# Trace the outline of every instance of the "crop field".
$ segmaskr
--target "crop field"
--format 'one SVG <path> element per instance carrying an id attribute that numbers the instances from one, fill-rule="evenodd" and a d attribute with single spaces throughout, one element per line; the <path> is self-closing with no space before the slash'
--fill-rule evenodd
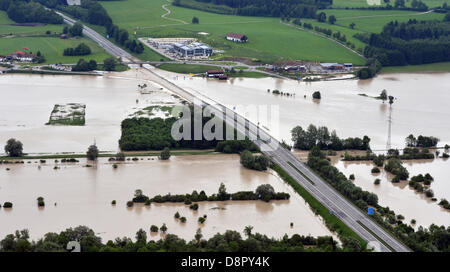
<path id="1" fill-rule="evenodd" d="M 102 62 L 106 58 L 110 57 L 110 55 L 91 40 L 86 38 L 76 39 L 71 39 L 63 40 L 59 38 L 51 37 L 19 37 L 15 38 L 0 38 L 0 55 L 6 55 L 19 50 L 23 50 L 23 48 L 28 48 L 30 52 L 36 53 L 39 50 L 46 58 L 46 63 L 52 64 L 59 63 L 76 63 L 81 58 L 88 60 L 93 59 L 98 62 Z M 81 42 L 85 43 L 91 48 L 92 52 L 90 55 L 84 56 L 63 56 L 63 50 L 68 47 L 75 47 Z"/>
<path id="2" fill-rule="evenodd" d="M 86 60 L 95 59 L 98 63 L 111 56 L 107 52 L 90 39 L 84 37 L 80 38 L 60 39 L 59 37 L 55 37 L 54 33 L 61 33 L 63 25 L 24 26 L 15 26 L 13 21 L 8 18 L 5 12 L 1 11 L 0 14 L 0 33 L 7 34 L 7 36 L 0 37 L 0 55 L 7 55 L 18 50 L 24 50 L 24 48 L 28 48 L 29 52 L 35 53 L 39 50 L 46 58 L 46 63 L 52 64 L 57 63 L 75 63 L 81 58 L 88 59 Z M 85 43 L 91 48 L 92 52 L 90 55 L 84 56 L 63 56 L 63 49 L 70 47 L 75 47 L 81 43 Z M 45 34 L 46 30 L 50 30 L 52 34 L 51 36 Z"/>

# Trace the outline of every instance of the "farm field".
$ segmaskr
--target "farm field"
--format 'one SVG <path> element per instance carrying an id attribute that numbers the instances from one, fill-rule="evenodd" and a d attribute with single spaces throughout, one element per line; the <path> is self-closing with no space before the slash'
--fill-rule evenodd
<path id="1" fill-rule="evenodd" d="M 386 3 L 382 0 L 333 0 L 333 7 L 345 8 L 346 7 L 352 8 L 365 7 L 375 7 L 386 6 Z M 424 3 L 429 7 L 435 7 L 440 6 L 445 2 L 447 1 L 443 0 L 420 0 Z M 406 1 L 406 6 L 409 7 L 410 5 L 410 1 Z M 390 1 L 391 3 L 389 4 L 393 5 L 395 1 Z"/>
<path id="2" fill-rule="evenodd" d="M 442 20 L 445 15 L 440 13 L 432 13 L 434 12 L 427 13 L 410 11 L 390 10 L 361 10 L 329 9 L 327 10 L 323 10 L 328 16 L 332 15 L 336 16 L 337 20 L 335 24 L 346 27 L 348 27 L 352 22 L 355 23 L 355 29 L 361 31 L 378 33 L 382 31 L 383 26 L 391 21 L 396 20 L 400 22 L 404 22 L 410 19 L 425 20 Z"/>
<path id="3" fill-rule="evenodd" d="M 167 12 L 160 7 L 168 2 L 161 0 L 150 1 L 138 0 L 128 0 L 116 2 L 102 2 L 103 6 L 107 9 L 115 24 L 128 29 L 132 33 L 136 30 L 137 37 L 196 37 L 216 48 L 224 50 L 224 54 L 218 56 L 219 59 L 230 57 L 246 57 L 264 62 L 271 62 L 294 59 L 317 61 L 351 62 L 357 64 L 364 64 L 364 59 L 354 53 L 331 41 L 281 24 L 278 18 L 269 18 L 222 15 L 168 5 L 172 13 L 165 19 L 160 17 Z M 230 32 L 245 33 L 249 38 L 249 44 L 237 44 L 224 39 L 225 35 Z M 194 15 L 200 19 L 200 24 L 190 24 Z M 205 36 L 199 35 L 199 31 L 210 34 Z M 127 7 L 126 15 L 120 12 Z M 174 22 L 167 18 L 179 20 Z"/>
<path id="4" fill-rule="evenodd" d="M 5 33 L 11 33 L 13 36 L 1 37 L 0 40 L 0 55 L 7 55 L 18 50 L 23 50 L 23 48 L 28 48 L 29 52 L 35 53 L 39 50 L 45 57 L 47 61 L 43 64 L 66 63 L 75 63 L 81 58 L 88 60 L 93 59 L 98 62 L 102 62 L 106 58 L 111 56 L 103 49 L 90 39 L 84 37 L 80 38 L 61 39 L 58 37 L 45 35 L 45 31 L 49 30 L 53 33 L 59 33 L 62 31 L 63 25 L 28 26 L 13 26 L 14 22 L 9 19 L 4 11 L 0 11 L 0 31 L 6 31 Z M 84 56 L 63 56 L 63 49 L 70 47 L 75 47 L 81 43 L 85 43 L 91 48 L 92 52 L 90 55 Z"/>

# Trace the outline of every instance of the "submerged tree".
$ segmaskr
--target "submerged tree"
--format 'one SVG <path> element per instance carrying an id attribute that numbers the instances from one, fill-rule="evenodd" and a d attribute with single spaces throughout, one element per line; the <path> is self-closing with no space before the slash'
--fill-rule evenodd
<path id="1" fill-rule="evenodd" d="M 13 138 L 12 138 L 8 140 L 6 145 L 5 145 L 4 149 L 7 154 L 12 157 L 19 157 L 23 155 L 23 146 L 21 142 Z"/>

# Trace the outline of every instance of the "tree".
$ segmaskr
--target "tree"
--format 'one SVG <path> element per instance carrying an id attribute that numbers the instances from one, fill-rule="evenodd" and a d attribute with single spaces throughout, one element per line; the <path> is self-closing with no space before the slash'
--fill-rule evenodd
<path id="1" fill-rule="evenodd" d="M 397 8 L 404 8 L 405 6 L 405 0 L 395 0 L 394 7 Z"/>
<path id="2" fill-rule="evenodd" d="M 150 232 L 158 232 L 159 230 L 159 228 L 155 225 L 151 225 L 150 230 Z"/>
<path id="3" fill-rule="evenodd" d="M 356 25 L 353 21 L 349 26 L 351 29 L 354 29 Z"/>
<path id="4" fill-rule="evenodd" d="M 326 22 L 326 13 L 322 12 L 320 12 L 317 16 L 317 21 L 320 22 Z"/>
<path id="5" fill-rule="evenodd" d="M 89 69 L 90 71 L 98 69 L 97 68 L 97 62 L 94 60 L 90 60 L 88 64 Z"/>
<path id="6" fill-rule="evenodd" d="M 195 24 L 199 24 L 199 18 L 194 16 L 192 19 L 192 23 Z"/>
<path id="7" fill-rule="evenodd" d="M 219 187 L 218 194 L 218 199 L 221 200 L 227 200 L 229 197 L 228 193 L 227 193 L 225 184 L 221 182 L 221 183 Z"/>
<path id="8" fill-rule="evenodd" d="M 198 244 L 199 244 L 201 239 L 203 236 L 200 228 L 198 228 L 194 237 L 197 243 Z"/>
<path id="9" fill-rule="evenodd" d="M 170 149 L 167 147 L 163 149 L 160 154 L 160 159 L 163 160 L 168 160 L 171 156 Z"/>
<path id="10" fill-rule="evenodd" d="M 104 62 L 103 67 L 105 71 L 114 71 L 115 69 L 116 63 L 116 59 L 115 59 L 111 57 L 112 58 L 108 58 L 104 60 Z"/>
<path id="11" fill-rule="evenodd" d="M 8 140 L 7 143 L 4 148 L 5 152 L 11 157 L 19 157 L 23 155 L 23 146 L 21 142 L 12 138 Z"/>
<path id="12" fill-rule="evenodd" d="M 321 93 L 319 91 L 315 91 L 313 94 L 313 98 L 316 99 L 321 99 Z"/>
<path id="13" fill-rule="evenodd" d="M 260 199 L 266 199 L 267 197 L 271 198 L 275 195 L 275 191 L 273 187 L 269 184 L 262 184 L 264 185 L 259 185 L 255 191 L 255 193 L 259 198 Z"/>
<path id="14" fill-rule="evenodd" d="M 164 234 L 166 232 L 168 228 L 167 227 L 165 223 L 160 227 L 160 229 Z"/>
<path id="15" fill-rule="evenodd" d="M 330 24 L 335 24 L 335 23 L 337 20 L 335 16 L 334 15 L 330 15 L 332 16 L 329 16 L 328 20 Z"/>
<path id="16" fill-rule="evenodd" d="M 245 227 L 244 230 L 244 234 L 248 237 L 250 237 L 252 234 L 253 226 L 249 225 Z"/>
<path id="17" fill-rule="evenodd" d="M 384 101 L 383 102 L 387 100 L 388 98 L 387 91 L 384 89 L 383 89 L 379 96 L 380 99 Z"/>
<path id="18" fill-rule="evenodd" d="M 93 161 L 97 160 L 99 152 L 99 151 L 96 145 L 95 144 L 90 146 L 89 146 L 88 150 L 86 154 L 88 159 Z"/>
<path id="19" fill-rule="evenodd" d="M 142 228 L 140 229 L 136 232 L 136 236 L 135 237 L 137 241 L 138 242 L 142 241 L 142 242 L 146 243 L 147 239 L 147 234 Z"/>
<path id="20" fill-rule="evenodd" d="M 78 36 L 83 36 L 82 31 L 83 33 L 83 26 L 82 24 L 77 22 L 73 26 L 68 29 L 68 34 L 73 37 Z"/>
<path id="21" fill-rule="evenodd" d="M 409 136 L 405 138 L 405 142 L 407 147 L 416 147 L 417 145 L 417 139 L 413 136 L 415 135 L 410 134 Z"/>

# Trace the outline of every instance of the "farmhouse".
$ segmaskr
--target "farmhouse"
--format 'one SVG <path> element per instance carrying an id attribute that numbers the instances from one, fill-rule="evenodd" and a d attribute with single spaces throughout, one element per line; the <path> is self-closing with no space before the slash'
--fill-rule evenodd
<path id="1" fill-rule="evenodd" d="M 22 51 L 17 51 L 13 53 L 6 56 L 6 60 L 9 61 L 14 60 L 22 62 L 33 62 L 36 56 L 35 55 L 26 53 Z"/>
<path id="2" fill-rule="evenodd" d="M 235 42 L 244 43 L 248 41 L 248 37 L 242 34 L 232 33 L 228 33 L 228 36 L 227 34 L 226 39 Z"/>

